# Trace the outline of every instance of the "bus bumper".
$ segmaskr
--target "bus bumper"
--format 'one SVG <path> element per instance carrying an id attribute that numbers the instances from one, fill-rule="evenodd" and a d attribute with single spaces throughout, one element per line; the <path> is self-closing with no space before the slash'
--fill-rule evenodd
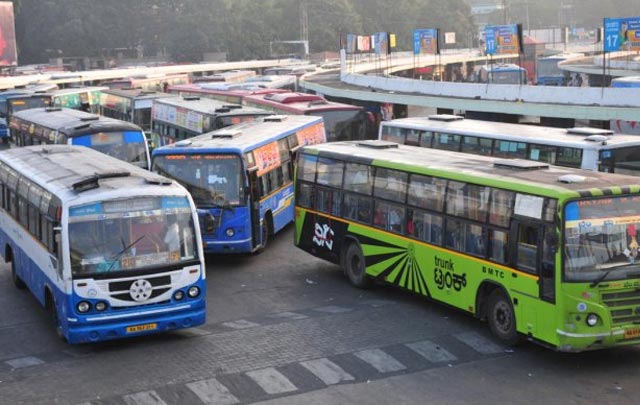
<path id="1" fill-rule="evenodd" d="M 559 340 L 558 350 L 565 352 L 578 352 L 587 351 L 620 346 L 632 345 L 636 345 L 640 343 L 640 334 L 633 334 L 633 335 L 621 328 L 617 328 L 609 332 L 597 333 L 574 333 L 557 329 L 557 333 Z"/>
<path id="2" fill-rule="evenodd" d="M 164 308 L 167 312 L 149 311 L 141 311 L 130 316 L 125 313 L 119 318 L 117 311 L 106 314 L 102 319 L 87 317 L 79 324 L 70 319 L 67 333 L 65 337 L 70 344 L 87 343 L 146 335 L 197 326 L 205 323 L 206 317 L 206 307 L 204 298 L 197 301 L 187 302 L 183 304 Z"/>
<path id="3" fill-rule="evenodd" d="M 204 252 L 210 254 L 231 254 L 248 253 L 252 252 L 253 248 L 251 238 L 243 240 L 231 241 L 223 241 L 211 239 L 204 236 L 203 239 L 203 244 Z"/>

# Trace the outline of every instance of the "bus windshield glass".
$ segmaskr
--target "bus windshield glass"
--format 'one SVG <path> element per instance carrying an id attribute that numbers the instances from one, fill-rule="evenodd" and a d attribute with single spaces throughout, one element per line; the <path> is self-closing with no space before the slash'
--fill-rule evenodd
<path id="1" fill-rule="evenodd" d="M 325 111 L 313 112 L 309 115 L 319 116 L 323 117 L 327 139 L 333 141 L 340 141 L 365 139 L 366 135 L 365 120 L 361 119 L 362 110 L 340 110 L 338 111 Z"/>
<path id="2" fill-rule="evenodd" d="M 144 135 L 139 131 L 114 131 L 112 132 L 101 132 L 75 137 L 74 136 L 72 144 L 86 146 L 116 158 L 136 165 L 140 167 L 147 168 L 148 166 Z"/>
<path id="3" fill-rule="evenodd" d="M 200 208 L 205 208 L 244 205 L 242 188 L 242 164 L 239 156 L 232 154 L 179 154 L 174 155 L 160 155 L 154 158 L 154 170 L 164 176 L 172 178 L 184 185 L 191 194 L 196 205 Z"/>
<path id="4" fill-rule="evenodd" d="M 10 114 L 29 109 L 47 107 L 51 104 L 48 99 L 44 97 L 24 97 L 26 98 L 14 99 L 8 99 L 7 102 L 8 103 L 7 107 Z"/>
<path id="5" fill-rule="evenodd" d="M 621 196 L 575 201 L 568 203 L 565 208 L 565 227 L 566 235 L 564 251 L 564 265 L 565 279 L 569 281 L 596 282 L 604 277 L 608 281 L 636 277 L 640 276 L 640 264 L 638 234 L 640 230 L 640 216 L 637 208 L 640 203 L 640 197 L 636 196 L 627 197 Z"/>
<path id="6" fill-rule="evenodd" d="M 161 198 L 147 197 L 108 201 L 81 206 L 71 207 L 69 213 L 69 239 L 72 275 L 79 278 L 94 274 L 128 272 L 156 266 L 172 265 L 197 259 L 197 252 L 195 238 L 195 229 L 188 200 L 184 197 L 167 197 Z"/>
<path id="7" fill-rule="evenodd" d="M 619 174 L 640 175 L 640 146 L 631 146 L 633 147 L 619 148 L 608 150 L 603 150 L 600 154 L 600 165 L 604 165 L 603 169 L 607 169 Z"/>

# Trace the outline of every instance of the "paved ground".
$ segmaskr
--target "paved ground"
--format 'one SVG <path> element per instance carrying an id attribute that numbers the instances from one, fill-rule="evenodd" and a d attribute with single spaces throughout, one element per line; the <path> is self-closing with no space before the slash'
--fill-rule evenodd
<path id="1" fill-rule="evenodd" d="M 198 328 L 150 337 L 91 345 L 69 346 L 56 338 L 43 310 L 29 294 L 15 289 L 11 283 L 8 266 L 0 264 L 0 404 L 213 404 L 244 404 L 264 402 L 271 404 L 329 404 L 498 403 L 634 403 L 640 393 L 640 348 L 629 348 L 576 355 L 560 354 L 529 344 L 511 350 L 495 343 L 484 324 L 461 313 L 391 288 L 378 287 L 365 291 L 351 288 L 337 267 L 318 260 L 292 247 L 292 228 L 279 235 L 265 253 L 253 257 L 208 257 L 208 323 Z"/>

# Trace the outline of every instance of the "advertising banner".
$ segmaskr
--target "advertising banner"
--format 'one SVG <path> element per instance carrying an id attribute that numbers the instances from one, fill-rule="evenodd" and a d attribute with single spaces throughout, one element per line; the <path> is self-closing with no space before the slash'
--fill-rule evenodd
<path id="1" fill-rule="evenodd" d="M 512 25 L 488 26 L 485 27 L 486 55 L 518 54 L 521 47 L 519 41 L 518 24 L 510 24 Z"/>
<path id="2" fill-rule="evenodd" d="M 414 54 L 418 55 L 423 54 L 439 54 L 438 37 L 438 29 L 418 29 L 413 31 L 414 47 Z"/>
<path id="3" fill-rule="evenodd" d="M 625 51 L 636 51 L 640 50 L 640 17 L 631 17 L 627 18 L 604 18 L 604 51 L 608 52 L 624 50 Z"/>
<path id="4" fill-rule="evenodd" d="M 0 2 L 0 67 L 13 66 L 17 66 L 17 52 L 15 32 L 13 2 Z"/>

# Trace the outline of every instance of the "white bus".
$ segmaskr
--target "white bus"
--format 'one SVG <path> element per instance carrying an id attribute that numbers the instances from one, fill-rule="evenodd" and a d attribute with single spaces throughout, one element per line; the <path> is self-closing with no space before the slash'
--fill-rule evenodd
<path id="1" fill-rule="evenodd" d="M 205 267 L 198 220 L 193 202 L 187 191 L 178 183 L 83 146 L 61 145 L 39 145 L 0 151 L 0 251 L 5 261 L 10 262 L 13 281 L 18 288 L 28 288 L 36 298 L 50 313 L 58 334 L 70 343 L 81 343 L 115 339 L 195 326 L 205 322 Z"/>
<path id="2" fill-rule="evenodd" d="M 562 166 L 617 173 L 640 175 L 640 136 L 615 134 L 610 130 L 582 127 L 568 129 L 465 119 L 459 116 L 442 114 L 425 117 L 405 118 L 382 122 L 379 131 L 379 139 L 403 144 L 507 158 L 518 158 L 539 161 Z"/>

